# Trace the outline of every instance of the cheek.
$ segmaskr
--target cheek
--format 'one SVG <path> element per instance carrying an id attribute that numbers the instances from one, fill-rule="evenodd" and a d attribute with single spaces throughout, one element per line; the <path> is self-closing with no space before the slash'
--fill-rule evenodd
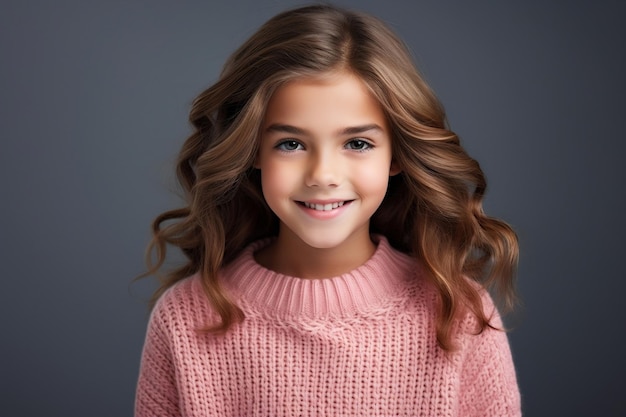
<path id="1" fill-rule="evenodd" d="M 354 174 L 353 178 L 360 190 L 366 193 L 379 196 L 384 196 L 388 186 L 390 170 L 389 169 L 389 164 L 383 163 L 360 167 L 353 172 Z"/>
<path id="2" fill-rule="evenodd" d="M 371 176 L 370 178 L 363 176 L 361 181 L 363 193 L 367 193 L 369 197 L 382 200 L 387 191 L 389 178 L 388 176 Z"/>
<path id="3" fill-rule="evenodd" d="M 281 164 L 265 164 L 261 170 L 261 179 L 263 194 L 271 208 L 273 200 L 289 195 L 293 188 L 293 184 L 292 184 L 294 177 L 293 173 L 288 166 Z"/>

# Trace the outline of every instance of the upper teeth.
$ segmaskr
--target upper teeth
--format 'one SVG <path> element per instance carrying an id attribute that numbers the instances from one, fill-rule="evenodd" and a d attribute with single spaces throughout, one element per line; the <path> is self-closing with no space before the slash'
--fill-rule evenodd
<path id="1" fill-rule="evenodd" d="M 312 209 L 320 211 L 329 211 L 333 209 L 335 209 L 342 206 L 345 202 L 338 202 L 326 204 L 314 204 L 306 202 L 304 202 L 304 205 L 309 208 Z"/>

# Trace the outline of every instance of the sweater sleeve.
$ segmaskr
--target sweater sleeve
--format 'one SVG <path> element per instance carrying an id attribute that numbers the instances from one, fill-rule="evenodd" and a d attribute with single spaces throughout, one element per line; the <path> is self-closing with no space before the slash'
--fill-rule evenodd
<path id="1" fill-rule="evenodd" d="M 178 394 L 176 386 L 175 369 L 173 362 L 169 333 L 165 324 L 162 305 L 157 304 L 151 315 L 149 323 L 143 350 L 135 401 L 135 417 L 141 417 L 148 416 L 153 417 L 162 416 L 172 417 L 181 416 L 178 401 Z"/>
<path id="2" fill-rule="evenodd" d="M 461 416 L 492 417 L 521 417 L 521 402 L 510 348 L 506 334 L 500 317 L 487 293 L 483 298 L 483 303 L 488 317 L 492 317 L 490 323 L 496 329 L 488 328 L 478 335 L 468 335 L 469 341 L 461 376 Z"/>

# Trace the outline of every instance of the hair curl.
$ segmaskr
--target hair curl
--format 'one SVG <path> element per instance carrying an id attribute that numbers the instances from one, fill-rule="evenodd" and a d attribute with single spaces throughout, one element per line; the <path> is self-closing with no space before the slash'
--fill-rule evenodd
<path id="1" fill-rule="evenodd" d="M 148 247 L 146 276 L 156 273 L 165 261 L 167 244 L 180 248 L 187 259 L 186 263 L 163 278 L 152 299 L 152 306 L 166 289 L 199 270 L 206 295 L 222 321 L 210 330 L 220 333 L 244 318 L 242 311 L 227 297 L 218 280 L 218 271 L 252 241 L 278 233 L 278 222 L 262 196 L 259 171 L 253 168 L 264 111 L 273 92 L 286 82 L 339 70 L 350 71 L 360 77 L 380 103 L 392 128 L 392 155 L 402 174 L 391 177 L 387 196 L 371 220 L 371 232 L 385 235 L 394 247 L 421 260 L 428 271 L 428 278 L 439 292 L 437 339 L 442 349 L 451 350 L 454 322 L 468 309 L 476 316 L 480 331 L 489 326 L 476 283 L 495 288 L 506 309 L 512 307 L 515 298 L 514 275 L 518 253 L 517 236 L 506 223 L 486 216 L 481 207 L 487 183 L 478 163 L 465 152 L 455 134 L 447 129 L 444 110 L 413 64 L 407 49 L 391 30 L 376 18 L 326 5 L 315 5 L 284 12 L 268 21 L 229 58 L 218 81 L 194 100 L 189 119 L 195 130 L 184 144 L 178 159 L 177 174 L 187 199 L 187 207 L 161 213 L 152 224 L 153 237 Z"/>

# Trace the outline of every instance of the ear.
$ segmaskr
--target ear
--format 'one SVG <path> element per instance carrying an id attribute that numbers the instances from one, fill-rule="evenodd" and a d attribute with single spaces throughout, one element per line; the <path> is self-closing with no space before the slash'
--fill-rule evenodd
<path id="1" fill-rule="evenodd" d="M 402 170 L 401 170 L 396 162 L 392 160 L 390 167 L 389 177 L 390 176 L 394 176 L 402 172 Z"/>

